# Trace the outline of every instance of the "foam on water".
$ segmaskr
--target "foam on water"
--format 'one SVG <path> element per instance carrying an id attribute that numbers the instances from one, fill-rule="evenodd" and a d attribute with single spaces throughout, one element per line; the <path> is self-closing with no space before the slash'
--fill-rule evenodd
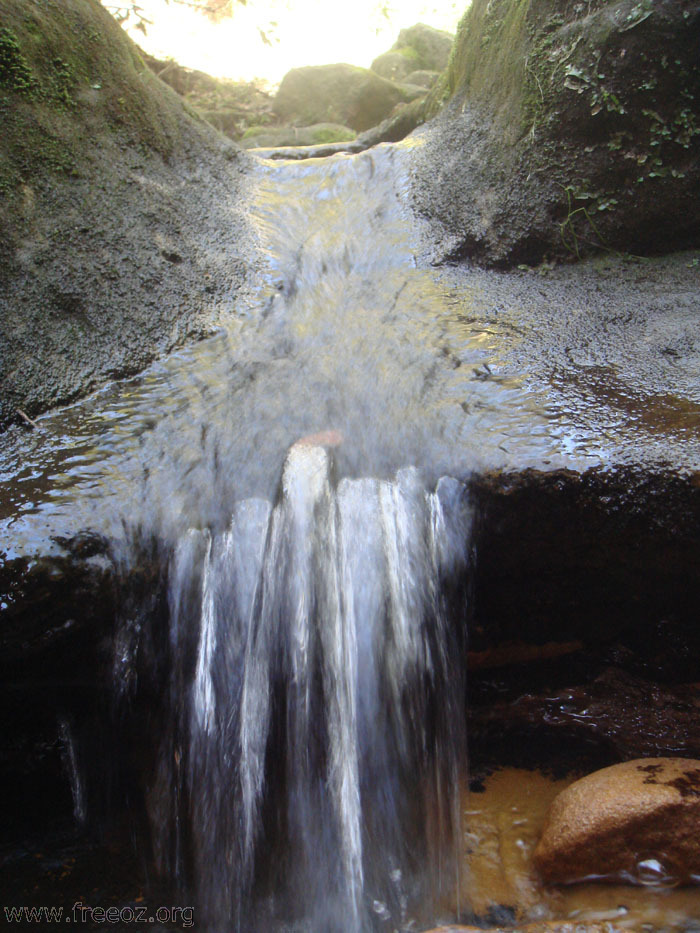
<path id="1" fill-rule="evenodd" d="M 465 755 L 463 658 L 460 647 L 465 632 L 448 603 L 450 587 L 465 588 L 470 516 L 463 485 L 446 477 L 428 491 L 414 468 L 400 470 L 392 480 L 335 478 L 331 454 L 321 446 L 294 445 L 286 458 L 276 505 L 254 498 L 237 503 L 226 531 L 190 530 L 179 540 L 168 560 L 168 661 L 156 647 L 149 655 L 169 684 L 164 719 L 176 725 L 161 740 L 155 778 L 147 789 L 152 830 L 162 872 L 195 886 L 200 911 L 211 929 L 286 929 L 358 931 L 403 923 L 455 893 L 459 842 L 457 790 Z M 150 675 L 136 664 L 135 681 Z"/>

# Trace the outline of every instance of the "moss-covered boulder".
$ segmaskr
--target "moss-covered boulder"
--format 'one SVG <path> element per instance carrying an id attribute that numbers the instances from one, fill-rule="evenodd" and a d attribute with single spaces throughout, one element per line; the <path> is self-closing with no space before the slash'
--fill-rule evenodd
<path id="1" fill-rule="evenodd" d="M 392 82 L 381 77 L 372 71 L 349 64 L 333 64 L 292 69 L 283 79 L 274 102 L 274 111 L 284 120 L 299 125 L 327 122 L 345 125 L 360 132 L 378 124 L 385 119 L 397 104 L 411 99 L 411 95 Z"/>
<path id="2" fill-rule="evenodd" d="M 388 80 L 400 82 L 405 80 L 407 76 L 421 67 L 420 59 L 413 49 L 407 48 L 403 50 L 389 51 L 375 58 L 371 65 L 371 70 Z"/>
<path id="3" fill-rule="evenodd" d="M 419 208 L 442 224 L 441 256 L 468 257 L 490 264 L 537 262 L 545 256 L 576 257 L 595 250 L 650 252 L 695 245 L 700 235 L 700 75 L 697 51 L 700 44 L 700 5 L 682 0 L 592 0 L 584 4 L 568 2 L 553 6 L 550 0 L 475 0 L 461 22 L 446 78 L 431 92 L 434 103 L 450 98 L 416 157 L 416 197 Z"/>
<path id="4" fill-rule="evenodd" d="M 429 89 L 435 85 L 441 73 L 437 71 L 421 69 L 408 74 L 405 79 L 405 83 Z"/>
<path id="5" fill-rule="evenodd" d="M 244 148 L 252 148 L 263 147 L 270 148 L 296 146 L 313 146 L 330 143 L 353 141 L 357 135 L 355 131 L 346 126 L 330 123 L 320 123 L 305 127 L 284 127 L 254 126 L 249 128 L 244 135 L 241 144 Z"/>
<path id="6" fill-rule="evenodd" d="M 393 49 L 416 62 L 415 67 L 439 72 L 445 69 L 448 63 L 455 37 L 449 33 L 424 24 L 418 24 L 401 30 Z"/>
<path id="7" fill-rule="evenodd" d="M 85 393 L 117 375 L 136 372 L 157 355 L 193 335 L 209 332 L 236 281 L 241 281 L 240 243 L 245 225 L 237 206 L 245 157 L 149 71 L 136 47 L 97 0 L 0 0 L 0 322 L 0 428 L 17 419 L 18 408 L 32 415 Z"/>
<path id="8" fill-rule="evenodd" d="M 390 50 L 374 59 L 370 68 L 381 76 L 393 81 L 412 83 L 409 78 L 412 73 L 425 71 L 438 73 L 444 70 L 447 66 L 454 39 L 451 34 L 423 24 L 417 24 L 412 27 L 401 30 L 397 40 Z"/>

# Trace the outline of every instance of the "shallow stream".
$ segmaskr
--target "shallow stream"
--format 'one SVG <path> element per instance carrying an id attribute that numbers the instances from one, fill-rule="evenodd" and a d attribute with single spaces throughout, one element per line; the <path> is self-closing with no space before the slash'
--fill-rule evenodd
<path id="1" fill-rule="evenodd" d="M 39 418 L 37 429 L 8 431 L 0 461 L 0 527 L 5 560 L 62 551 L 61 540 L 89 530 L 108 539 L 110 559 L 125 582 L 153 563 L 153 589 L 122 598 L 108 651 L 115 722 L 136 748 L 128 767 L 111 753 L 139 790 L 157 867 L 197 901 L 202 929 L 402 930 L 487 910 L 479 872 L 465 867 L 461 843 L 477 830 L 463 825 L 456 796 L 457 776 L 466 770 L 462 665 L 469 586 L 471 515 L 464 483 L 473 472 L 679 463 L 687 473 L 700 467 L 700 398 L 691 374 L 698 356 L 692 302 L 695 271 L 682 258 L 653 266 L 648 289 L 645 267 L 614 260 L 577 270 L 525 270 L 509 275 L 430 266 L 430 232 L 408 207 L 413 142 L 325 160 L 259 163 L 253 207 L 259 246 L 246 295 L 238 295 L 218 333 L 83 401 Z M 91 818 L 68 719 L 60 719 L 77 816 Z M 571 899 L 548 895 L 535 907 L 530 887 L 519 899 L 523 917 L 572 915 Z M 672 327 L 659 327 L 656 297 L 667 293 L 669 281 L 679 294 Z M 625 317 L 624 297 L 649 292 L 648 306 Z M 666 387 L 651 406 L 648 393 L 655 385 Z M 642 329 L 646 352 L 631 339 Z"/>

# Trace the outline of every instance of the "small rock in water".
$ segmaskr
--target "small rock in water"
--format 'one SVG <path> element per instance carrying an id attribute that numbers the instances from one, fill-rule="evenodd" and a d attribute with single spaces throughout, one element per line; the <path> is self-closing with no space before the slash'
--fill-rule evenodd
<path id="1" fill-rule="evenodd" d="M 588 923 L 584 924 L 574 921 L 539 921 L 515 927 L 489 927 L 490 933 L 622 933 L 622 929 L 614 926 L 609 923 Z M 484 927 L 468 926 L 453 926 L 432 929 L 427 933 L 483 933 Z"/>
<path id="2" fill-rule="evenodd" d="M 553 802 L 539 843 L 534 854 L 534 861 L 543 879 L 549 883 L 568 883 L 586 879 L 622 880 L 639 884 L 665 885 L 700 881 L 700 760 L 678 758 L 650 758 L 630 761 L 600 770 L 570 785 Z"/>

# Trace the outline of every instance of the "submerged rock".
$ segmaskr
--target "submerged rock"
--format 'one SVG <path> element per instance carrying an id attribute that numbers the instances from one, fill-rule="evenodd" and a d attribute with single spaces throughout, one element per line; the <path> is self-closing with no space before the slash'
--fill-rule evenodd
<path id="1" fill-rule="evenodd" d="M 700 40 L 700 8 L 677 0 L 593 0 L 585 4 L 566 4 L 553 13 L 551 4 L 543 1 L 475 0 L 461 22 L 445 81 L 434 92 L 433 113 L 445 97 L 450 98 L 417 155 L 417 205 L 443 228 L 439 254 L 443 259 L 468 257 L 491 266 L 539 262 L 544 256 L 578 257 L 593 250 L 655 252 L 695 245 L 700 235 L 700 127 L 697 104 L 700 80 L 696 49 Z"/>
<path id="2" fill-rule="evenodd" d="M 553 802 L 539 845 L 534 852 L 534 860 L 544 880 L 550 883 L 564 883 L 593 878 L 621 879 L 643 884 L 671 884 L 698 880 L 700 876 L 700 836 L 697 829 L 700 816 L 700 760 L 676 758 L 651 758 L 633 760 L 594 772 L 566 788 Z"/>
<path id="3" fill-rule="evenodd" d="M 412 99 L 413 95 L 370 70 L 342 63 L 292 69 L 283 79 L 274 102 L 274 111 L 283 119 L 299 124 L 310 124 L 328 122 L 346 125 L 357 131 L 363 131 L 379 123 L 388 116 L 397 104 Z"/>

